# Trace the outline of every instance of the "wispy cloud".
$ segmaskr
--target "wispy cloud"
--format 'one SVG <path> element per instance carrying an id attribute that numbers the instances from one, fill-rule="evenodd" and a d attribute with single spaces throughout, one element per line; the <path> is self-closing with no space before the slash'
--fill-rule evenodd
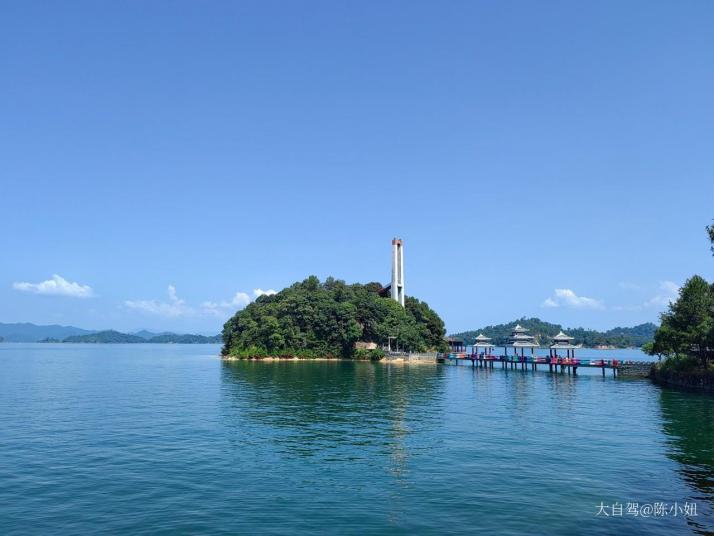
<path id="1" fill-rule="evenodd" d="M 550 297 L 546 298 L 542 303 L 542 307 L 552 308 L 557 307 L 566 307 L 582 309 L 604 309 L 604 304 L 599 300 L 583 296 L 578 296 L 572 289 L 554 289 L 554 294 Z"/>
<path id="2" fill-rule="evenodd" d="M 668 306 L 670 302 L 675 301 L 678 296 L 680 287 L 674 281 L 660 281 L 656 293 L 650 298 L 643 302 L 638 304 L 620 305 L 611 307 L 613 310 L 628 311 L 640 311 L 646 309 L 662 309 Z"/>
<path id="3" fill-rule="evenodd" d="M 252 300 L 250 296 L 244 292 L 237 292 L 231 300 L 218 302 L 206 301 L 201 304 L 201 310 L 206 313 L 220 317 L 224 317 L 247 306 Z M 272 289 L 265 290 L 258 288 L 253 290 L 253 295 L 255 299 L 261 296 L 269 296 L 278 293 Z"/>
<path id="4" fill-rule="evenodd" d="M 127 308 L 158 316 L 170 317 L 215 316 L 219 318 L 226 318 L 249 304 L 252 300 L 251 296 L 244 292 L 238 292 L 230 299 L 217 302 L 213 301 L 205 301 L 197 306 L 191 306 L 178 296 L 174 286 L 168 285 L 168 301 L 150 300 L 127 300 L 123 303 Z M 272 295 L 277 293 L 274 289 L 264 290 L 258 288 L 253 291 L 253 296 L 257 298 L 264 295 Z"/>
<path id="5" fill-rule="evenodd" d="M 636 291 L 641 289 L 640 285 L 633 283 L 625 281 L 621 281 L 618 285 L 621 289 L 625 290 L 629 290 Z"/>
<path id="6" fill-rule="evenodd" d="M 250 303 L 251 299 L 247 293 L 241 292 L 237 292 L 231 300 L 218 302 L 206 301 L 201 304 L 201 310 L 208 314 L 211 314 L 219 317 L 223 317 L 232 312 L 243 308 Z"/>
<path id="7" fill-rule="evenodd" d="M 266 295 L 268 296 L 277 294 L 276 290 L 271 289 L 265 290 L 258 288 L 253 291 L 255 298 L 257 298 L 261 296 Z"/>
<path id="8" fill-rule="evenodd" d="M 93 290 L 90 286 L 68 281 L 59 275 L 55 274 L 49 279 L 38 283 L 22 282 L 17 282 L 13 283 L 13 289 L 20 291 L 43 295 L 48 295 L 63 296 L 79 298 L 88 298 L 94 296 Z"/>
<path id="9" fill-rule="evenodd" d="M 645 307 L 651 307 L 668 306 L 672 302 L 676 300 L 679 294 L 680 287 L 677 283 L 670 281 L 661 281 L 659 285 L 659 292 L 645 303 Z"/>
<path id="10" fill-rule="evenodd" d="M 168 301 L 149 300 L 127 300 L 123 303 L 128 308 L 159 316 L 172 317 L 189 316 L 193 314 L 194 310 L 181 299 L 177 295 L 174 285 L 169 285 L 167 291 L 168 297 Z"/>

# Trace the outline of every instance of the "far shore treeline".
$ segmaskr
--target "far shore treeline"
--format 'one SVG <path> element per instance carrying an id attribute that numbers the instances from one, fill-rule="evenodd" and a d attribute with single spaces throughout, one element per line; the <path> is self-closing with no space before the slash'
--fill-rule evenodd
<path id="1" fill-rule="evenodd" d="M 349 284 L 331 277 L 322 282 L 314 275 L 274 295 L 262 296 L 228 320 L 223 329 L 223 355 L 244 358 L 253 358 L 270 356 L 293 357 L 323 357 L 377 359 L 383 356 L 382 346 L 391 343 L 392 348 L 408 351 L 440 351 L 446 349 L 444 321 L 426 304 L 413 297 L 406 297 L 405 307 L 381 293 L 382 287 L 379 283 Z M 357 348 L 358 342 L 375 344 L 377 349 Z"/>
<path id="2" fill-rule="evenodd" d="M 191 334 L 185 334 L 165 333 L 156 335 L 148 338 L 137 335 L 124 333 L 112 330 L 107 330 L 89 334 L 69 336 L 61 341 L 45 340 L 40 342 L 88 343 L 114 343 L 131 344 L 135 343 L 176 344 L 211 344 L 220 343 L 221 339 L 220 335 L 210 336 Z"/>
<path id="3" fill-rule="evenodd" d="M 580 327 L 576 328 L 566 328 L 561 325 L 543 321 L 538 318 L 522 318 L 509 323 L 487 326 L 479 329 L 453 334 L 454 337 L 463 338 L 467 345 L 473 344 L 477 336 L 481 333 L 490 338 L 495 346 L 501 346 L 509 344 L 513 329 L 517 324 L 529 330 L 531 335 L 535 336 L 540 345 L 546 347 L 552 344 L 553 338 L 562 330 L 574 338 L 574 344 L 582 345 L 591 348 L 601 346 L 619 348 L 641 347 L 645 344 L 652 341 L 658 326 L 652 323 L 646 323 L 631 327 L 617 327 L 603 332 Z"/>

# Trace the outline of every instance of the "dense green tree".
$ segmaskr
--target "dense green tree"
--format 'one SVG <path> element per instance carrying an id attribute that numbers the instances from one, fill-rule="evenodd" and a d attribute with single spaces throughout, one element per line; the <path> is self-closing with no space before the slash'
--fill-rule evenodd
<path id="1" fill-rule="evenodd" d="M 707 228 L 706 229 L 710 240 L 712 253 L 714 256 L 714 224 L 707 226 Z"/>
<path id="2" fill-rule="evenodd" d="M 654 344 L 649 348 L 650 353 L 672 357 L 692 356 L 697 358 L 704 367 L 714 356 L 714 285 L 710 285 L 704 278 L 696 275 L 688 279 L 680 291 L 678 299 L 669 305 L 668 311 L 661 315 L 661 325 L 655 335 Z"/>
<path id="3" fill-rule="evenodd" d="M 419 327 L 421 337 L 426 341 L 428 346 L 432 348 L 446 350 L 446 344 L 444 340 L 446 332 L 443 320 L 425 303 L 408 295 L 405 299 L 405 307 L 407 312 L 412 315 Z"/>
<path id="4" fill-rule="evenodd" d="M 385 345 L 391 337 L 400 349 L 415 351 L 444 348 L 444 323 L 427 304 L 409 296 L 403 308 L 394 300 L 380 296 L 381 284 L 375 283 L 350 285 L 330 277 L 322 284 L 317 277 L 311 276 L 272 296 L 262 296 L 227 321 L 223 328 L 224 355 L 255 357 L 270 355 L 355 357 L 355 342 L 364 341 Z"/>

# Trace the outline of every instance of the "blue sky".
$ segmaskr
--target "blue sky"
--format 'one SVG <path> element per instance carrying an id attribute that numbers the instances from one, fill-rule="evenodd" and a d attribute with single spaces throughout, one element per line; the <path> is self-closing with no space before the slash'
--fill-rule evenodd
<path id="1" fill-rule="evenodd" d="M 677 2 L 139 2 L 77 2 L 65 3 L 6 2 L 0 21 L 0 190 L 1 198 L 0 321 L 73 324 L 81 327 L 215 332 L 230 313 L 261 291 L 278 290 L 311 274 L 364 282 L 390 279 L 390 238 L 404 238 L 406 292 L 432 304 L 452 332 L 532 315 L 571 326 L 605 328 L 654 320 L 681 283 L 694 273 L 713 278 L 714 264 L 703 229 L 714 217 L 714 4 L 705 1 Z"/>

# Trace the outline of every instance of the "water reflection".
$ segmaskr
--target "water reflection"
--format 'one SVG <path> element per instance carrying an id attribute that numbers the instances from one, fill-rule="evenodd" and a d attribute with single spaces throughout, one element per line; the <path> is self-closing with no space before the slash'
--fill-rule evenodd
<path id="1" fill-rule="evenodd" d="M 281 453 L 306 457 L 319 456 L 329 461 L 363 459 L 376 452 L 386 451 L 392 461 L 390 470 L 397 478 L 405 468 L 407 453 L 434 445 L 405 444 L 415 432 L 429 431 L 439 425 L 439 401 L 443 395 L 443 369 L 431 366 L 404 366 L 341 361 L 291 362 L 232 361 L 223 363 L 221 370 L 224 418 L 227 424 L 235 429 L 237 442 L 277 446 Z"/>
<path id="2" fill-rule="evenodd" d="M 678 472 L 692 492 L 688 500 L 696 502 L 698 506 L 698 516 L 689 518 L 688 522 L 696 534 L 714 535 L 714 398 L 705 395 L 662 389 L 660 397 L 663 421 L 663 430 L 667 438 L 667 456 L 678 463 Z"/>

